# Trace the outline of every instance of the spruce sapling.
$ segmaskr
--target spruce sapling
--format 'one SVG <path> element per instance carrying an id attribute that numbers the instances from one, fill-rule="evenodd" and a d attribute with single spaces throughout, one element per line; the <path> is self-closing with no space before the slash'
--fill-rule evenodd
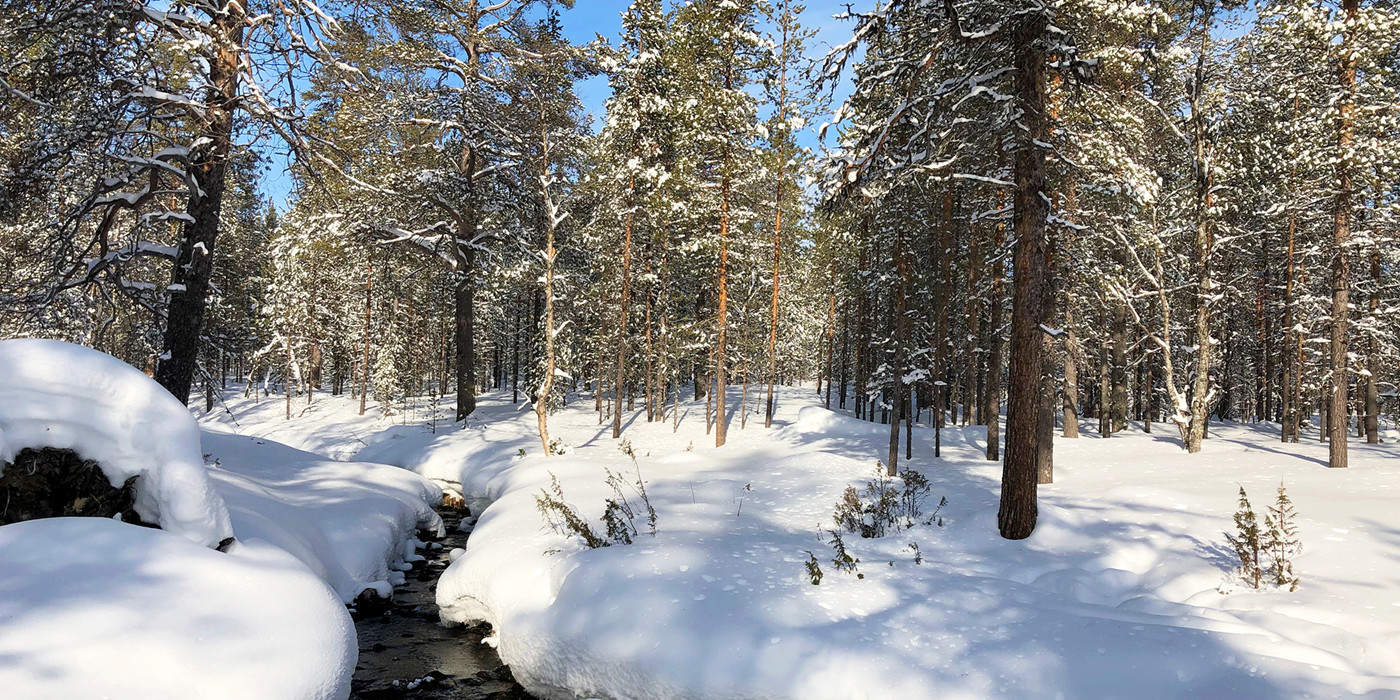
<path id="1" fill-rule="evenodd" d="M 1242 485 L 1239 490 L 1239 506 L 1234 516 L 1234 520 L 1237 529 L 1235 534 L 1226 534 L 1227 539 L 1235 551 L 1240 561 L 1240 573 L 1243 579 L 1255 588 L 1259 588 L 1262 577 L 1260 562 L 1261 543 L 1259 526 L 1254 512 Z"/>
<path id="2" fill-rule="evenodd" d="M 1291 500 L 1286 493 L 1284 485 L 1280 482 L 1275 505 L 1269 507 L 1266 517 L 1266 531 L 1263 548 L 1271 561 L 1267 571 L 1274 583 L 1280 587 L 1287 586 L 1290 591 L 1296 591 L 1300 582 L 1299 578 L 1292 572 L 1292 558 L 1301 552 L 1301 544 L 1298 538 L 1297 528 L 1293 521 L 1295 513 Z"/>

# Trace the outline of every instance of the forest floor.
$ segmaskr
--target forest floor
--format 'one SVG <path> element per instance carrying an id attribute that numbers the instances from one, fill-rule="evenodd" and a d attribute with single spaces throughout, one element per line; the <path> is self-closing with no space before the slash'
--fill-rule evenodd
<path id="1" fill-rule="evenodd" d="M 263 435 L 330 456 L 398 465 L 433 479 L 482 514 L 465 553 L 442 574 L 436 597 L 448 622 L 492 624 L 489 638 L 525 689 L 541 697 L 753 698 L 974 697 L 1394 697 L 1400 694 L 1400 455 L 1395 430 L 1379 445 L 1352 444 L 1351 469 L 1328 470 L 1325 443 L 1280 444 L 1277 425 L 1215 425 L 1201 454 L 1187 455 L 1169 425 L 1144 435 L 1138 425 L 1104 440 L 1086 420 L 1081 438 L 1055 440 L 1056 483 L 1041 487 L 1039 527 L 1030 539 L 1011 543 L 996 535 L 1000 467 L 983 459 L 985 428 L 952 426 L 942 431 L 943 457 L 934 458 L 931 428 L 916 426 L 911 465 L 929 480 L 928 514 L 946 497 L 937 522 L 895 529 L 879 540 L 843 535 L 858 569 L 846 574 L 834 567 L 832 511 L 846 486 L 864 489 L 888 448 L 888 427 L 821 408 L 810 388 L 783 388 L 772 430 L 751 412 L 746 430 L 732 410 L 728 445 L 717 449 L 705 429 L 705 402 L 681 401 L 679 423 L 648 423 L 641 409 L 623 413 L 631 460 L 584 396 L 551 417 L 551 431 L 567 447 L 564 456 L 544 458 L 528 404 L 492 392 L 466 428 L 449 426 L 429 401 L 397 417 L 358 416 L 350 397 L 319 397 L 287 422 L 284 404 L 230 399 L 239 432 Z M 1300 590 L 1250 589 L 1233 574 L 1237 562 L 1225 539 L 1243 485 L 1262 521 L 1281 480 L 1296 505 L 1303 552 L 1294 559 Z M 605 501 L 615 497 L 605 470 L 618 474 L 635 513 L 635 544 L 594 549 L 546 527 L 535 498 L 557 478 L 565 498 L 601 536 Z M 639 473 L 657 513 L 657 534 L 649 534 L 638 496 L 627 483 Z M 813 558 L 824 574 L 813 586 L 806 565 Z"/>

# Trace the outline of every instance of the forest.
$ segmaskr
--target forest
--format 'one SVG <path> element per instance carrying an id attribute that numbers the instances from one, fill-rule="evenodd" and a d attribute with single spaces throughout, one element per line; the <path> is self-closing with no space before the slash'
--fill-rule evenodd
<path id="1" fill-rule="evenodd" d="M 586 433 L 624 445 L 629 475 L 647 435 L 675 434 L 719 461 L 738 431 L 759 442 L 806 424 L 808 404 L 849 417 L 881 479 L 933 474 L 961 459 L 993 466 L 996 534 L 1033 543 L 1060 453 L 1167 443 L 1170 463 L 1207 475 L 1227 449 L 1305 459 L 1344 469 L 1360 454 L 1391 467 L 1400 406 L 1400 5 L 1384 0 L 630 0 L 0 0 L 0 338 L 49 338 L 92 348 L 142 370 L 199 417 L 256 409 L 291 426 L 327 402 L 354 426 L 426 424 L 435 433 L 495 429 L 496 402 L 530 424 L 519 453 L 568 460 Z M 567 23 L 618 14 L 588 40 Z M 471 503 L 470 477 L 453 475 L 447 490 Z M 597 105 L 579 88 L 605 85 Z M 1122 437 L 1124 447 L 1079 444 Z"/>
<path id="2" fill-rule="evenodd" d="M 452 393 L 458 421 L 472 413 L 478 392 L 504 387 L 537 405 L 547 450 L 547 415 L 568 390 L 591 384 L 599 413 L 621 434 L 621 397 L 665 421 L 669 396 L 734 392 L 771 406 L 773 384 L 815 379 L 830 403 L 892 426 L 889 466 L 898 464 L 898 424 L 930 411 L 938 422 L 989 425 L 988 459 L 999 458 L 995 427 L 1006 404 L 1008 477 L 1034 502 L 1030 474 L 1052 478 L 1050 431 L 1075 435 L 1081 412 L 1109 435 L 1132 418 L 1172 424 L 1195 452 L 1211 419 L 1282 422 L 1285 440 L 1298 441 L 1314 414 L 1334 467 L 1345 467 L 1348 433 L 1375 443 L 1383 396 L 1394 396 L 1396 286 L 1383 273 L 1395 266 L 1400 15 L 1386 3 L 1264 2 L 1243 18 L 1244 2 L 887 3 L 842 13 L 852 38 L 823 54 L 794 2 L 634 2 L 618 36 L 579 46 L 564 39 L 557 13 L 570 2 L 176 3 L 167 10 L 125 2 L 55 0 L 7 7 L 3 153 L 1 335 L 43 334 L 83 342 L 149 369 L 176 397 L 223 392 L 230 373 L 309 402 L 316 391 L 377 396 L 388 412 L 410 395 Z M 575 79 L 608 76 L 606 111 L 594 125 L 572 90 Z M 258 187 L 279 148 L 294 184 L 281 211 Z M 799 133 L 820 121 L 831 147 L 816 152 Z M 833 108 L 832 87 L 845 78 L 852 94 Z M 716 420 L 714 442 L 725 443 L 727 420 Z"/>

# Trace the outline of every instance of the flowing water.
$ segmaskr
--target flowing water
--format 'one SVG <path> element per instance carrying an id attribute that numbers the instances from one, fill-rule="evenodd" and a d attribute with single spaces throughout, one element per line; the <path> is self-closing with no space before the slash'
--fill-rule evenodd
<path id="1" fill-rule="evenodd" d="M 444 508 L 442 512 L 448 534 L 421 553 L 427 561 L 416 563 L 413 570 L 406 573 L 407 584 L 396 589 L 393 602 L 362 604 L 352 610 L 359 638 L 359 660 L 352 682 L 352 700 L 376 700 L 392 698 L 416 698 L 450 700 L 531 700 L 502 663 L 494 649 L 481 642 L 491 631 L 484 625 L 450 628 L 441 625 L 435 600 L 436 582 L 449 563 L 448 552 L 465 544 L 467 534 L 458 529 L 465 512 Z"/>

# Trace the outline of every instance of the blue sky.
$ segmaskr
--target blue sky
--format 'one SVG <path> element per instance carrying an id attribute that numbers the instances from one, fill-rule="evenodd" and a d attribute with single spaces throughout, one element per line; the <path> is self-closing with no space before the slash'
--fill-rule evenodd
<path id="1" fill-rule="evenodd" d="M 566 36 L 575 43 L 585 43 L 600 35 L 615 43 L 621 31 L 621 16 L 632 0 L 577 0 L 574 9 L 562 11 L 561 16 Z M 833 20 L 833 15 L 844 10 L 847 3 L 858 10 L 873 3 L 866 0 L 808 0 L 800 22 L 805 27 L 817 29 L 818 33 L 809 49 L 810 57 L 819 58 L 827 52 L 831 45 L 843 43 L 849 38 L 852 22 Z M 607 78 L 600 76 L 576 84 L 576 91 L 585 107 L 601 119 L 603 101 L 608 96 Z M 815 146 L 816 141 L 814 124 L 808 145 Z"/>
<path id="2" fill-rule="evenodd" d="M 577 0 L 573 9 L 561 11 L 561 19 L 566 37 L 578 44 L 590 42 L 600 35 L 615 44 L 621 31 L 621 17 L 632 0 Z M 873 4 L 872 0 L 807 0 L 801 22 L 804 26 L 817 29 L 818 33 L 809 50 L 812 58 L 821 58 L 833 44 L 844 43 L 850 36 L 851 22 L 833 20 L 833 15 L 844 10 L 847 2 L 857 9 Z M 263 178 L 262 188 L 280 210 L 285 210 L 291 181 L 286 172 L 286 154 L 269 153 L 270 169 Z M 594 115 L 594 129 L 601 123 L 604 102 L 609 92 L 606 76 L 598 76 L 577 83 L 575 89 L 585 109 Z M 802 144 L 813 148 L 817 147 L 816 129 L 827 115 L 819 115 L 809 126 L 804 137 L 799 139 Z M 848 81 L 837 92 L 838 100 L 849 94 Z"/>

